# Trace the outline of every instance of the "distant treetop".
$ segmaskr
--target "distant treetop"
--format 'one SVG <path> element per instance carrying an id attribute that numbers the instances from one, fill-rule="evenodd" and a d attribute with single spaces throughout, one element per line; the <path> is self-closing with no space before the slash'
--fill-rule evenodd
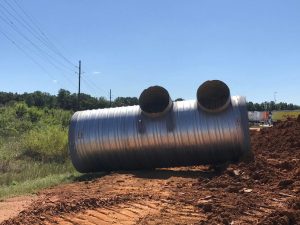
<path id="1" fill-rule="evenodd" d="M 41 108 L 59 108 L 67 110 L 71 110 L 76 111 L 78 107 L 77 98 L 77 94 L 76 94 L 64 89 L 60 89 L 57 95 L 52 95 L 46 92 L 36 91 L 32 93 L 25 93 L 21 94 L 9 92 L 0 92 L 0 106 L 8 104 L 14 102 L 25 102 L 29 107 L 34 106 Z M 254 103 L 250 101 L 246 104 L 249 111 L 262 111 L 285 110 L 293 110 L 300 109 L 300 106 L 290 103 L 290 104 L 282 102 L 274 104 L 276 103 L 274 101 L 259 103 Z M 106 98 L 102 97 L 97 98 L 87 94 L 81 92 L 80 99 L 81 99 L 80 110 L 93 109 L 102 108 L 106 108 L 110 107 L 110 102 Z M 129 106 L 134 105 L 138 105 L 138 97 L 118 97 L 111 102 L 111 107 Z M 178 98 L 174 101 L 182 101 L 185 99 Z"/>

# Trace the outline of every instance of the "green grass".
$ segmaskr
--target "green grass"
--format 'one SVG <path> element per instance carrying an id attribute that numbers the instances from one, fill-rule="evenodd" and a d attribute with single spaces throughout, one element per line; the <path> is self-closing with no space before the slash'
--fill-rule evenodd
<path id="1" fill-rule="evenodd" d="M 72 173 L 68 172 L 69 173 L 52 174 L 34 179 L 28 179 L 22 182 L 14 182 L 9 185 L 4 185 L 0 186 L 0 199 L 4 199 L 10 197 L 20 195 L 31 193 L 31 194 L 41 189 L 57 185 L 63 183 L 72 182 L 76 176 L 79 176 L 79 174 L 75 172 Z"/>
<path id="2" fill-rule="evenodd" d="M 292 111 L 276 111 L 272 112 L 272 120 L 275 121 L 281 120 L 282 121 L 286 120 L 288 118 L 297 118 L 300 114 L 300 110 L 296 110 Z"/>
<path id="3" fill-rule="evenodd" d="M 30 193 L 34 193 L 40 189 L 56 185 L 60 183 L 72 182 L 74 179 L 78 179 L 81 176 L 80 173 L 76 172 L 69 159 L 62 163 L 52 162 L 47 162 L 47 163 L 26 158 L 26 159 L 14 159 L 4 160 L 0 161 L 0 199 Z"/>
<path id="4" fill-rule="evenodd" d="M 10 160 L 6 161 L 2 161 L 2 169 L 1 167 L 2 172 L 0 175 L 0 186 L 8 186 L 16 184 L 14 183 L 19 183 L 30 180 L 34 180 L 40 178 L 46 177 L 50 174 L 52 175 L 66 173 L 75 173 L 75 170 L 69 161 L 62 163 L 47 163 L 25 160 Z M 1 193 L 1 188 L 0 191 Z"/>
<path id="5" fill-rule="evenodd" d="M 60 183 L 71 182 L 81 176 L 75 170 L 68 156 L 68 147 L 67 143 L 68 125 L 72 112 L 58 109 L 39 109 L 34 107 L 30 108 L 24 103 L 16 103 L 4 107 L 0 107 L 0 199 L 18 195 L 32 193 L 44 188 L 59 184 Z"/>

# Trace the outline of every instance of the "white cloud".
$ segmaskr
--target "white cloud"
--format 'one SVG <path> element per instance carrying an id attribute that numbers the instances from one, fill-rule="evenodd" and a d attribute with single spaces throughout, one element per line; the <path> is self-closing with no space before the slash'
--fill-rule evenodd
<path id="1" fill-rule="evenodd" d="M 93 71 L 95 72 L 91 72 L 96 75 L 98 74 L 101 74 L 101 72 L 99 71 Z"/>
<path id="2" fill-rule="evenodd" d="M 53 83 L 57 83 L 58 81 L 54 79 L 55 80 L 52 80 Z"/>

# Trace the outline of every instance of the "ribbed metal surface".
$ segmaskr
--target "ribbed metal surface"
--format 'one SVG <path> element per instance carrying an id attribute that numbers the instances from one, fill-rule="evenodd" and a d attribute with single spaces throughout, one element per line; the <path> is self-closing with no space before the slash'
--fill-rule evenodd
<path id="1" fill-rule="evenodd" d="M 248 118 L 250 122 L 254 122 L 267 121 L 269 118 L 269 112 L 252 111 L 251 111 L 249 111 L 248 114 Z"/>
<path id="2" fill-rule="evenodd" d="M 231 98 L 231 103 L 226 109 L 221 112 L 215 113 L 208 113 L 203 111 L 199 108 L 196 100 L 174 102 L 172 109 L 164 116 L 156 118 L 151 118 L 142 114 L 139 106 L 134 106 L 84 111 L 76 112 L 73 116 L 71 120 L 69 135 L 69 145 L 71 158 L 76 169 L 81 172 L 85 172 L 113 170 L 168 167 L 173 166 L 182 166 L 202 164 L 213 164 L 236 160 L 250 151 L 248 127 L 248 121 L 245 98 L 243 97 L 235 96 Z"/>

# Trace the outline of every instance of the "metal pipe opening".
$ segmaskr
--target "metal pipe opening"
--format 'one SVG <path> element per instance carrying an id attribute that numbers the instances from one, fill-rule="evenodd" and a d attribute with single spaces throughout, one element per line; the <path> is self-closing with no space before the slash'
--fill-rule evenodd
<path id="1" fill-rule="evenodd" d="M 219 80 L 209 80 L 200 85 L 197 91 L 197 99 L 199 107 L 205 111 L 210 112 L 219 112 L 225 109 L 229 105 L 231 100 L 230 97 L 230 91 L 227 85 L 223 82 Z"/>
<path id="2" fill-rule="evenodd" d="M 139 105 L 142 111 L 147 115 L 156 116 L 161 115 L 169 110 L 172 106 L 172 101 L 167 90 L 164 88 L 160 86 L 151 86 L 143 91 L 140 96 L 139 99 Z"/>

